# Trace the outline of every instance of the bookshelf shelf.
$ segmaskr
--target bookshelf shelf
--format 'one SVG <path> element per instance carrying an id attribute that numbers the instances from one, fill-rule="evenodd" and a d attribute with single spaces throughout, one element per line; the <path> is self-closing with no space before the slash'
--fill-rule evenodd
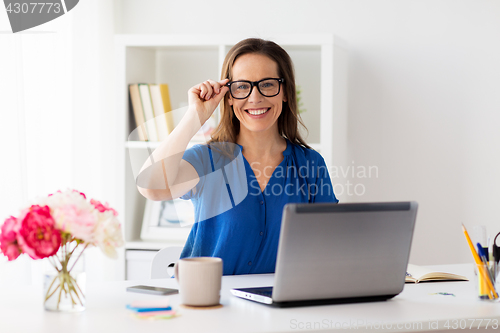
<path id="1" fill-rule="evenodd" d="M 132 240 L 127 242 L 125 246 L 126 250 L 153 250 L 157 251 L 168 246 L 183 246 L 185 242 L 178 242 L 176 243 L 164 241 L 149 241 L 138 239 L 134 240 Z"/>
<path id="2" fill-rule="evenodd" d="M 159 142 L 128 141 L 128 137 L 135 126 L 134 119 L 129 100 L 128 85 L 138 83 L 165 83 L 169 85 L 171 103 L 174 110 L 187 106 L 187 90 L 194 85 L 209 78 L 219 79 L 225 55 L 234 44 L 249 36 L 227 35 L 166 35 L 154 34 L 115 35 L 116 83 L 116 122 L 119 129 L 116 144 L 119 152 L 116 178 L 117 208 L 123 218 L 126 246 L 124 251 L 145 250 L 156 250 L 168 246 L 180 246 L 183 240 L 156 242 L 141 241 L 140 237 L 142 222 L 146 201 L 137 191 L 133 171 L 147 159 L 147 152 L 158 147 Z M 340 165 L 346 162 L 347 129 L 347 43 L 332 34 L 291 34 L 286 35 L 262 37 L 274 41 L 286 49 L 294 62 L 297 86 L 300 90 L 303 112 L 301 116 L 309 132 L 302 132 L 307 142 L 315 149 L 320 151 L 328 165 Z M 201 142 L 193 141 L 190 146 Z"/>
<path id="3" fill-rule="evenodd" d="M 149 148 L 153 149 L 157 148 L 160 144 L 160 142 L 154 142 L 134 141 L 126 141 L 124 145 L 126 147 L 124 148 L 135 149 L 147 149 Z M 188 144 L 188 148 L 193 146 L 193 145 L 205 143 L 202 141 L 192 141 Z"/>
<path id="4" fill-rule="evenodd" d="M 125 148 L 134 149 L 145 149 L 149 148 L 153 149 L 157 148 L 160 144 L 160 142 L 154 142 L 132 141 L 126 141 L 125 144 Z M 309 143 L 310 146 L 314 149 L 318 151 L 321 151 L 321 144 L 319 143 Z M 191 141 L 189 145 L 188 143 L 188 148 L 194 145 L 205 143 L 202 141 Z"/>

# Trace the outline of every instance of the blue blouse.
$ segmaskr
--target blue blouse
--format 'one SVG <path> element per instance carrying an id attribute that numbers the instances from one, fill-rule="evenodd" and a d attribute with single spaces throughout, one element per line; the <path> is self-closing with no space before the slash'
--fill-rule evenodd
<path id="1" fill-rule="evenodd" d="M 180 258 L 190 257 L 209 256 L 223 258 L 223 275 L 238 274 L 274 273 L 275 268 L 283 207 L 287 203 L 338 202 L 334 194 L 330 177 L 323 158 L 318 152 L 293 144 L 287 140 L 287 146 L 283 154 L 283 160 L 275 169 L 264 190 L 261 190 L 253 170 L 242 154 L 242 146 L 233 144 L 232 153 L 222 152 L 213 145 L 197 145 L 185 151 L 183 158 L 195 168 L 201 181 L 181 199 L 191 199 L 195 208 L 195 221 Z"/>

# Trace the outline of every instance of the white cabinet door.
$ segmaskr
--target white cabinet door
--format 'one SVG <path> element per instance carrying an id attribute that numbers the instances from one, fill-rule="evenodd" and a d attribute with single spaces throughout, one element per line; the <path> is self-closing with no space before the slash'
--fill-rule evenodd
<path id="1" fill-rule="evenodd" d="M 126 250 L 126 280 L 146 280 L 150 278 L 151 268 L 151 264 L 154 257 L 158 251 L 148 250 Z"/>

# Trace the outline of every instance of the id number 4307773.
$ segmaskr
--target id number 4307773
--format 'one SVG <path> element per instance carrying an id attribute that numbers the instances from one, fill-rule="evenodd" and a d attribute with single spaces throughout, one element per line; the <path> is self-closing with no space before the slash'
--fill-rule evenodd
<path id="1" fill-rule="evenodd" d="M 444 328 L 449 329 L 464 329 L 481 328 L 488 329 L 486 328 L 499 329 L 499 319 L 456 319 L 454 320 L 448 320 L 443 324 Z"/>
<path id="2" fill-rule="evenodd" d="M 23 2 L 25 3 L 9 3 L 6 8 L 6 10 L 9 14 L 12 13 L 18 14 L 21 13 L 27 14 L 25 13 L 48 13 L 52 12 L 57 14 L 61 12 L 62 8 L 60 3 L 29 3 Z"/>

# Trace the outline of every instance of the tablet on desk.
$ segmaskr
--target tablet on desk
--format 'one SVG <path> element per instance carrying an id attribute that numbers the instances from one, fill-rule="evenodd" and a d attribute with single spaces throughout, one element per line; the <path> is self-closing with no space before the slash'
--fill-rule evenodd
<path id="1" fill-rule="evenodd" d="M 375 301 L 387 300 L 399 294 L 403 289 L 418 206 L 417 202 L 391 202 L 389 203 L 358 203 L 336 204 L 329 203 L 307 204 L 287 204 L 284 208 L 278 250 L 274 287 L 231 289 L 233 295 L 261 303 L 284 307 L 289 306 Z"/>

